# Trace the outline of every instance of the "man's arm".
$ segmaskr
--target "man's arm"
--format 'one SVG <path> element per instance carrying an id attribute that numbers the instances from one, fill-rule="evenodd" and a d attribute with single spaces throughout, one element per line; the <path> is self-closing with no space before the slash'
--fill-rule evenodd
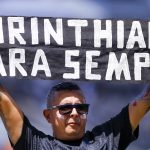
<path id="1" fill-rule="evenodd" d="M 140 100 L 135 101 L 129 105 L 129 115 L 130 121 L 133 131 L 136 129 L 139 124 L 140 121 L 144 116 L 150 109 L 150 86 L 148 86 L 146 92 L 145 90 L 145 95 L 140 98 L 138 99 Z"/>
<path id="2" fill-rule="evenodd" d="M 7 131 L 10 139 L 13 144 L 16 144 L 21 135 L 23 124 L 23 114 L 21 110 L 16 104 L 13 99 L 6 90 L 7 89 L 4 89 L 0 84 L 0 117 L 1 117 Z"/>

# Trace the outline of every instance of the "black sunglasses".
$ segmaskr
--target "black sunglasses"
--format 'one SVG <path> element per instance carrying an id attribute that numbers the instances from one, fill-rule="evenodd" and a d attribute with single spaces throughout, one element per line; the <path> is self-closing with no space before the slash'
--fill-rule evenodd
<path id="1" fill-rule="evenodd" d="M 47 109 L 51 109 L 49 110 L 54 109 L 58 109 L 60 114 L 62 115 L 66 115 L 71 114 L 73 108 L 76 108 L 76 110 L 78 113 L 79 114 L 83 115 L 81 114 L 87 114 L 88 113 L 89 105 L 90 104 L 73 104 L 75 105 L 70 104 L 66 104 L 64 105 L 60 105 L 52 106 Z"/>

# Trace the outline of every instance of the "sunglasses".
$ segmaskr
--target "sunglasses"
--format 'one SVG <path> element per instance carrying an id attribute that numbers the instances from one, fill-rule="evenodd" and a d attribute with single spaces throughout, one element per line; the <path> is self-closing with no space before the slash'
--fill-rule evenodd
<path id="1" fill-rule="evenodd" d="M 54 109 L 58 109 L 60 114 L 63 115 L 67 115 L 71 114 L 73 108 L 75 108 L 78 113 L 78 114 L 83 115 L 84 114 L 88 114 L 89 104 L 73 104 L 75 105 L 70 104 L 67 104 L 63 105 L 59 105 L 53 106 L 47 109 L 51 110 Z"/>

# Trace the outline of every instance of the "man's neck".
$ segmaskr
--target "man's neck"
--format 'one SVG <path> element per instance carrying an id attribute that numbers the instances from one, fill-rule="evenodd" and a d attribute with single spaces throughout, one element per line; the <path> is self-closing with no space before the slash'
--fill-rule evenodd
<path id="1" fill-rule="evenodd" d="M 81 139 L 75 140 L 62 140 L 56 139 L 58 140 L 64 144 L 66 144 L 72 146 L 79 146 L 81 144 L 82 140 L 82 137 Z"/>

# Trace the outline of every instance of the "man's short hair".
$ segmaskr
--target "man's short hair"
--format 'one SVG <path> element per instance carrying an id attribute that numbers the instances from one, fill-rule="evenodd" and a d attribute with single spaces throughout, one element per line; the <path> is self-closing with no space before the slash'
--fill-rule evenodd
<path id="1" fill-rule="evenodd" d="M 48 109 L 51 105 L 51 101 L 54 100 L 54 96 L 55 92 L 63 91 L 66 90 L 67 91 L 78 90 L 82 92 L 82 91 L 78 85 L 72 82 L 61 82 L 61 83 L 54 85 L 51 89 L 47 97 L 47 107 Z"/>

